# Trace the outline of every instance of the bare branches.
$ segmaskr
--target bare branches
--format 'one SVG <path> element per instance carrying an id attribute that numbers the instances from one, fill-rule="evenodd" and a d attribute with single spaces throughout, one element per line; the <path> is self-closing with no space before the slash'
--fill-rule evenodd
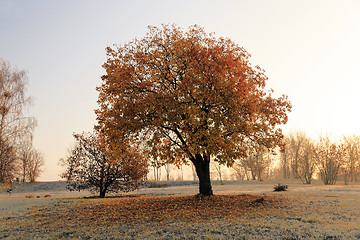
<path id="1" fill-rule="evenodd" d="M 317 165 L 321 177 L 325 185 L 333 185 L 336 183 L 338 175 L 344 156 L 344 146 L 341 144 L 337 144 L 331 141 L 329 137 L 321 137 L 316 147 L 316 151 Z"/>
<path id="2" fill-rule="evenodd" d="M 28 83 L 26 75 L 24 71 L 20 71 L 15 68 L 12 68 L 9 63 L 1 59 L 0 60 L 0 182 L 4 183 L 12 181 L 13 179 L 19 171 L 17 164 L 18 156 L 18 144 L 21 139 L 28 137 L 36 126 L 36 120 L 33 118 L 25 116 L 24 112 L 26 109 L 33 101 L 31 97 L 26 96 L 26 88 Z"/>
<path id="3" fill-rule="evenodd" d="M 344 181 L 346 185 L 350 182 L 356 181 L 357 182 L 360 177 L 360 136 L 353 135 L 351 136 L 344 136 L 342 139 L 342 145 L 344 146 L 345 156 L 344 156 L 341 168 L 342 172 L 344 175 Z"/>
<path id="4" fill-rule="evenodd" d="M 297 130 L 290 133 L 286 135 L 284 140 L 285 146 L 285 150 L 282 156 L 282 163 L 283 167 L 284 177 L 289 177 L 291 172 L 294 178 L 300 178 L 303 183 L 310 184 L 313 176 L 316 170 L 316 165 L 315 146 L 313 140 L 308 137 L 304 131 Z"/>

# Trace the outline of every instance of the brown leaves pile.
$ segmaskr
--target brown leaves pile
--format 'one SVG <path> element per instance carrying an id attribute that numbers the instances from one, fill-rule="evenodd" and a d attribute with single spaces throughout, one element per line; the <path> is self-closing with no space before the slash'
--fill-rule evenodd
<path id="1" fill-rule="evenodd" d="M 38 209 L 37 216 L 38 220 L 42 221 L 44 227 L 55 220 L 61 222 L 66 222 L 67 226 L 82 224 L 101 225 L 124 224 L 138 224 L 152 222 L 162 223 L 164 221 L 201 221 L 213 219 L 225 219 L 229 220 L 235 217 L 239 217 L 250 212 L 258 212 L 263 209 L 272 208 L 281 205 L 277 198 L 266 196 L 242 195 L 217 195 L 209 197 L 198 195 L 194 196 L 160 197 L 139 197 L 109 198 L 98 201 L 97 199 L 84 201 L 77 206 L 69 208 L 51 208 Z"/>

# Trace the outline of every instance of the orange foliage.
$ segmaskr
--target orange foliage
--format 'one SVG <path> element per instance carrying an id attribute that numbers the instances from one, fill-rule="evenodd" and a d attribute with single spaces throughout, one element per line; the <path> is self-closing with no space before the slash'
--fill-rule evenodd
<path id="1" fill-rule="evenodd" d="M 200 26 L 191 26 L 187 32 L 174 25 L 164 25 L 162 29 L 150 26 L 148 35 L 140 40 L 136 39 L 127 44 L 107 49 L 108 60 L 103 66 L 107 73 L 102 77 L 103 83 L 98 89 L 99 95 L 97 115 L 98 127 L 109 142 L 114 145 L 122 144 L 130 139 L 134 141 L 138 140 L 146 144 L 149 154 L 163 158 L 167 163 L 182 164 L 187 158 L 195 164 L 200 182 L 210 182 L 207 169 L 211 158 L 223 164 L 232 165 L 235 159 L 246 156 L 247 150 L 256 146 L 271 148 L 281 145 L 282 131 L 276 126 L 287 123 L 287 114 L 292 107 L 286 96 L 275 98 L 271 96 L 272 90 L 266 91 L 265 86 L 267 78 L 261 68 L 251 66 L 249 59 L 250 55 L 244 49 L 228 39 L 215 37 L 211 34 L 206 34 Z M 210 189 L 204 194 L 212 194 Z"/>

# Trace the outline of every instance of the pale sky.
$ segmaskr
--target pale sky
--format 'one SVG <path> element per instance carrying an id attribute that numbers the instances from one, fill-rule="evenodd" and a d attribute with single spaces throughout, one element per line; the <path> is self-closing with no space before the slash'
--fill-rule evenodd
<path id="1" fill-rule="evenodd" d="M 197 24 L 205 28 L 206 32 L 215 32 L 216 36 L 229 38 L 243 47 L 252 55 L 251 62 L 265 69 L 268 79 L 268 86 L 275 90 L 275 95 L 287 94 L 294 107 L 284 130 L 303 129 L 313 138 L 324 132 L 337 137 L 352 134 L 360 134 L 360 76 L 358 72 L 360 68 L 360 1 L 302 0 L 297 1 L 293 0 L 203 1 L 190 0 L 174 1 L 169 0 L 119 1 L 61 0 L 55 1 L 41 0 L 0 0 L 0 57 L 27 71 L 30 83 L 28 93 L 37 100 L 28 113 L 38 119 L 38 126 L 35 132 L 34 146 L 45 154 L 46 169 L 39 180 L 58 180 L 62 169 L 57 165 L 59 159 L 67 156 L 67 150 L 74 142 L 72 132 L 91 131 L 96 122 L 94 111 L 97 106 L 97 93 L 95 88 L 101 84 L 100 77 L 104 72 L 101 66 L 106 59 L 105 48 L 113 44 L 129 42 L 135 37 L 140 38 L 146 35 L 148 25 L 159 26 L 163 24 L 174 23 L 182 27 Z"/>

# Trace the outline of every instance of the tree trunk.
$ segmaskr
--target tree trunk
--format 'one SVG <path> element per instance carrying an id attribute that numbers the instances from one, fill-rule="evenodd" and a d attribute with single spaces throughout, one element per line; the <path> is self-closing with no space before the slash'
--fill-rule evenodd
<path id="1" fill-rule="evenodd" d="M 106 183 L 102 182 L 100 185 L 99 192 L 99 196 L 100 198 L 104 198 L 107 190 L 107 187 Z"/>
<path id="2" fill-rule="evenodd" d="M 344 175 L 344 184 L 347 185 L 348 185 L 349 175 L 348 171 L 345 170 Z"/>
<path id="3" fill-rule="evenodd" d="M 165 165 L 166 175 L 167 181 L 171 180 L 170 179 L 170 173 L 171 169 L 169 164 L 167 164 Z"/>
<path id="4" fill-rule="evenodd" d="M 256 175 L 254 171 L 252 169 L 251 173 L 252 177 L 252 180 L 256 180 Z"/>
<path id="5" fill-rule="evenodd" d="M 22 182 L 25 182 L 26 178 L 26 167 L 27 169 L 26 164 L 24 159 L 23 162 L 23 177 Z"/>
<path id="6" fill-rule="evenodd" d="M 105 190 L 101 190 L 100 193 L 99 197 L 102 198 L 106 197 L 105 196 L 106 192 Z"/>
<path id="7" fill-rule="evenodd" d="M 201 155 L 202 154 L 196 154 L 194 159 L 193 157 L 191 160 L 195 167 L 196 172 L 199 180 L 199 193 L 203 195 L 209 195 L 207 196 L 213 195 L 212 186 L 211 188 L 210 171 L 210 156 L 205 154 Z"/>

